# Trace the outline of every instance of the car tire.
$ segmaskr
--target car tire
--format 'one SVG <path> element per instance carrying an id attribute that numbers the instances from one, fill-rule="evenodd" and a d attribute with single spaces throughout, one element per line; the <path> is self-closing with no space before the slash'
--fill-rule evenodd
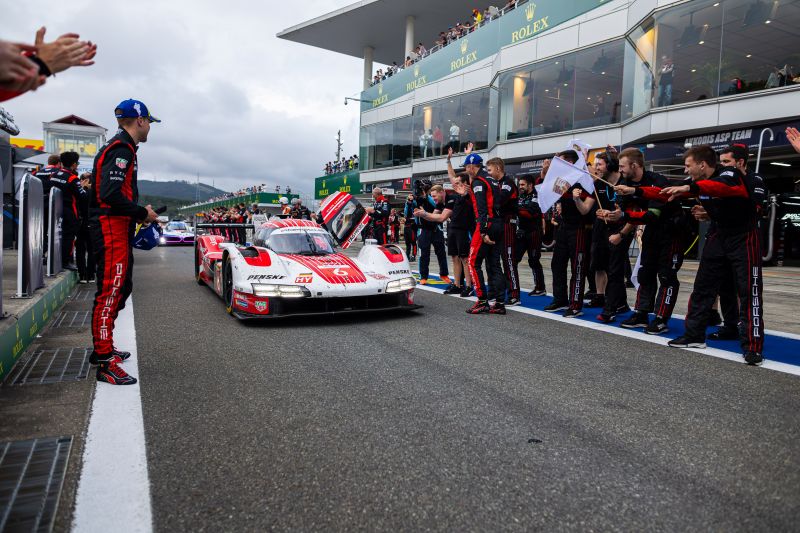
<path id="1" fill-rule="evenodd" d="M 233 290 L 232 273 L 231 260 L 229 256 L 226 256 L 224 260 L 225 262 L 223 268 L 223 277 L 222 282 L 223 286 L 222 295 L 228 314 L 233 314 Z"/>

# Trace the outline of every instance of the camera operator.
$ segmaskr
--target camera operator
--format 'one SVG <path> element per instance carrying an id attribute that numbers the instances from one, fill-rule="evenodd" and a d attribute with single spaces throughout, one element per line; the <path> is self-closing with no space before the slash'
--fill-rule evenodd
<path id="1" fill-rule="evenodd" d="M 383 195 L 381 188 L 375 187 L 372 191 L 374 202 L 372 207 L 367 207 L 366 211 L 370 216 L 373 226 L 373 238 L 377 240 L 379 245 L 387 245 L 387 230 L 390 211 L 389 203 Z"/>
<path id="2" fill-rule="evenodd" d="M 535 188 L 535 178 L 531 175 L 524 175 L 519 177 L 518 191 L 519 189 L 518 207 L 519 223 L 515 235 L 515 254 L 514 261 L 517 266 L 526 252 L 528 256 L 528 263 L 532 272 L 534 288 L 528 294 L 532 296 L 540 296 L 546 294 L 543 269 L 540 261 L 543 230 L 543 218 Z"/>
<path id="3" fill-rule="evenodd" d="M 439 266 L 440 278 L 445 283 L 451 283 L 448 270 L 445 247 L 443 229 L 440 223 L 416 217 L 419 228 L 417 238 L 419 257 L 420 284 L 424 285 L 428 283 L 431 244 L 433 246 Z M 434 213 L 436 202 L 430 194 L 432 183 L 427 179 L 415 180 L 414 187 L 414 195 L 409 195 L 405 208 L 407 218 L 414 215 L 416 210 L 420 209 L 428 213 Z"/>
<path id="4" fill-rule="evenodd" d="M 472 282 L 466 262 L 469 252 L 469 242 L 466 228 L 469 221 L 468 213 L 469 203 L 463 199 L 468 193 L 468 187 L 462 182 L 454 192 L 448 192 L 440 185 L 434 185 L 431 189 L 431 195 L 437 203 L 433 214 L 428 213 L 418 207 L 413 214 L 418 217 L 425 220 L 442 223 L 449 220 L 447 235 L 448 243 L 448 252 L 452 260 L 454 276 L 453 281 L 445 290 L 444 294 L 457 294 L 461 296 L 468 296 L 472 289 Z M 461 285 L 462 275 L 465 283 Z"/>

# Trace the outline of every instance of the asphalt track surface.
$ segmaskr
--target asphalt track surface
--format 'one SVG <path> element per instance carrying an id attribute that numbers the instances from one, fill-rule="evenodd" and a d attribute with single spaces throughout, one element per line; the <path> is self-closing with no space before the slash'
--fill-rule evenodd
<path id="1" fill-rule="evenodd" d="M 468 316 L 460 300 L 419 290 L 416 296 L 423 309 L 403 315 L 366 315 L 244 324 L 226 315 L 221 300 L 192 280 L 191 248 L 162 248 L 136 255 L 134 307 L 154 522 L 157 531 L 370 530 L 498 531 L 503 530 L 720 530 L 796 531 L 800 504 L 800 382 L 799 378 L 521 314 Z"/>

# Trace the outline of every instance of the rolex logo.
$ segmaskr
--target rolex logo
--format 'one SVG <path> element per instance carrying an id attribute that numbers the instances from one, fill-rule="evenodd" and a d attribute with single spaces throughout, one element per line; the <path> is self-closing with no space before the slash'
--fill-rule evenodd
<path id="1" fill-rule="evenodd" d="M 531 2 L 526 9 L 526 17 L 528 22 L 530 22 L 534 19 L 535 15 L 536 5 L 535 3 Z"/>
<path id="2" fill-rule="evenodd" d="M 462 54 L 466 54 L 466 53 L 468 49 L 468 41 L 467 39 L 463 39 L 461 43 L 460 48 Z"/>
<path id="3" fill-rule="evenodd" d="M 416 77 L 420 76 L 419 75 L 420 70 L 418 64 L 414 69 L 414 76 Z"/>

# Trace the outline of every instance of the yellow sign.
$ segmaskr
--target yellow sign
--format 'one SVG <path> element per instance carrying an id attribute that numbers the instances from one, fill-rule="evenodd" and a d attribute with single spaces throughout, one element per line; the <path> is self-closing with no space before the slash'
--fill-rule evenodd
<path id="1" fill-rule="evenodd" d="M 18 138 L 12 137 L 10 140 L 10 144 L 15 147 L 19 148 L 23 148 L 34 149 L 40 151 L 44 151 L 44 141 L 39 139 L 32 139 Z"/>

